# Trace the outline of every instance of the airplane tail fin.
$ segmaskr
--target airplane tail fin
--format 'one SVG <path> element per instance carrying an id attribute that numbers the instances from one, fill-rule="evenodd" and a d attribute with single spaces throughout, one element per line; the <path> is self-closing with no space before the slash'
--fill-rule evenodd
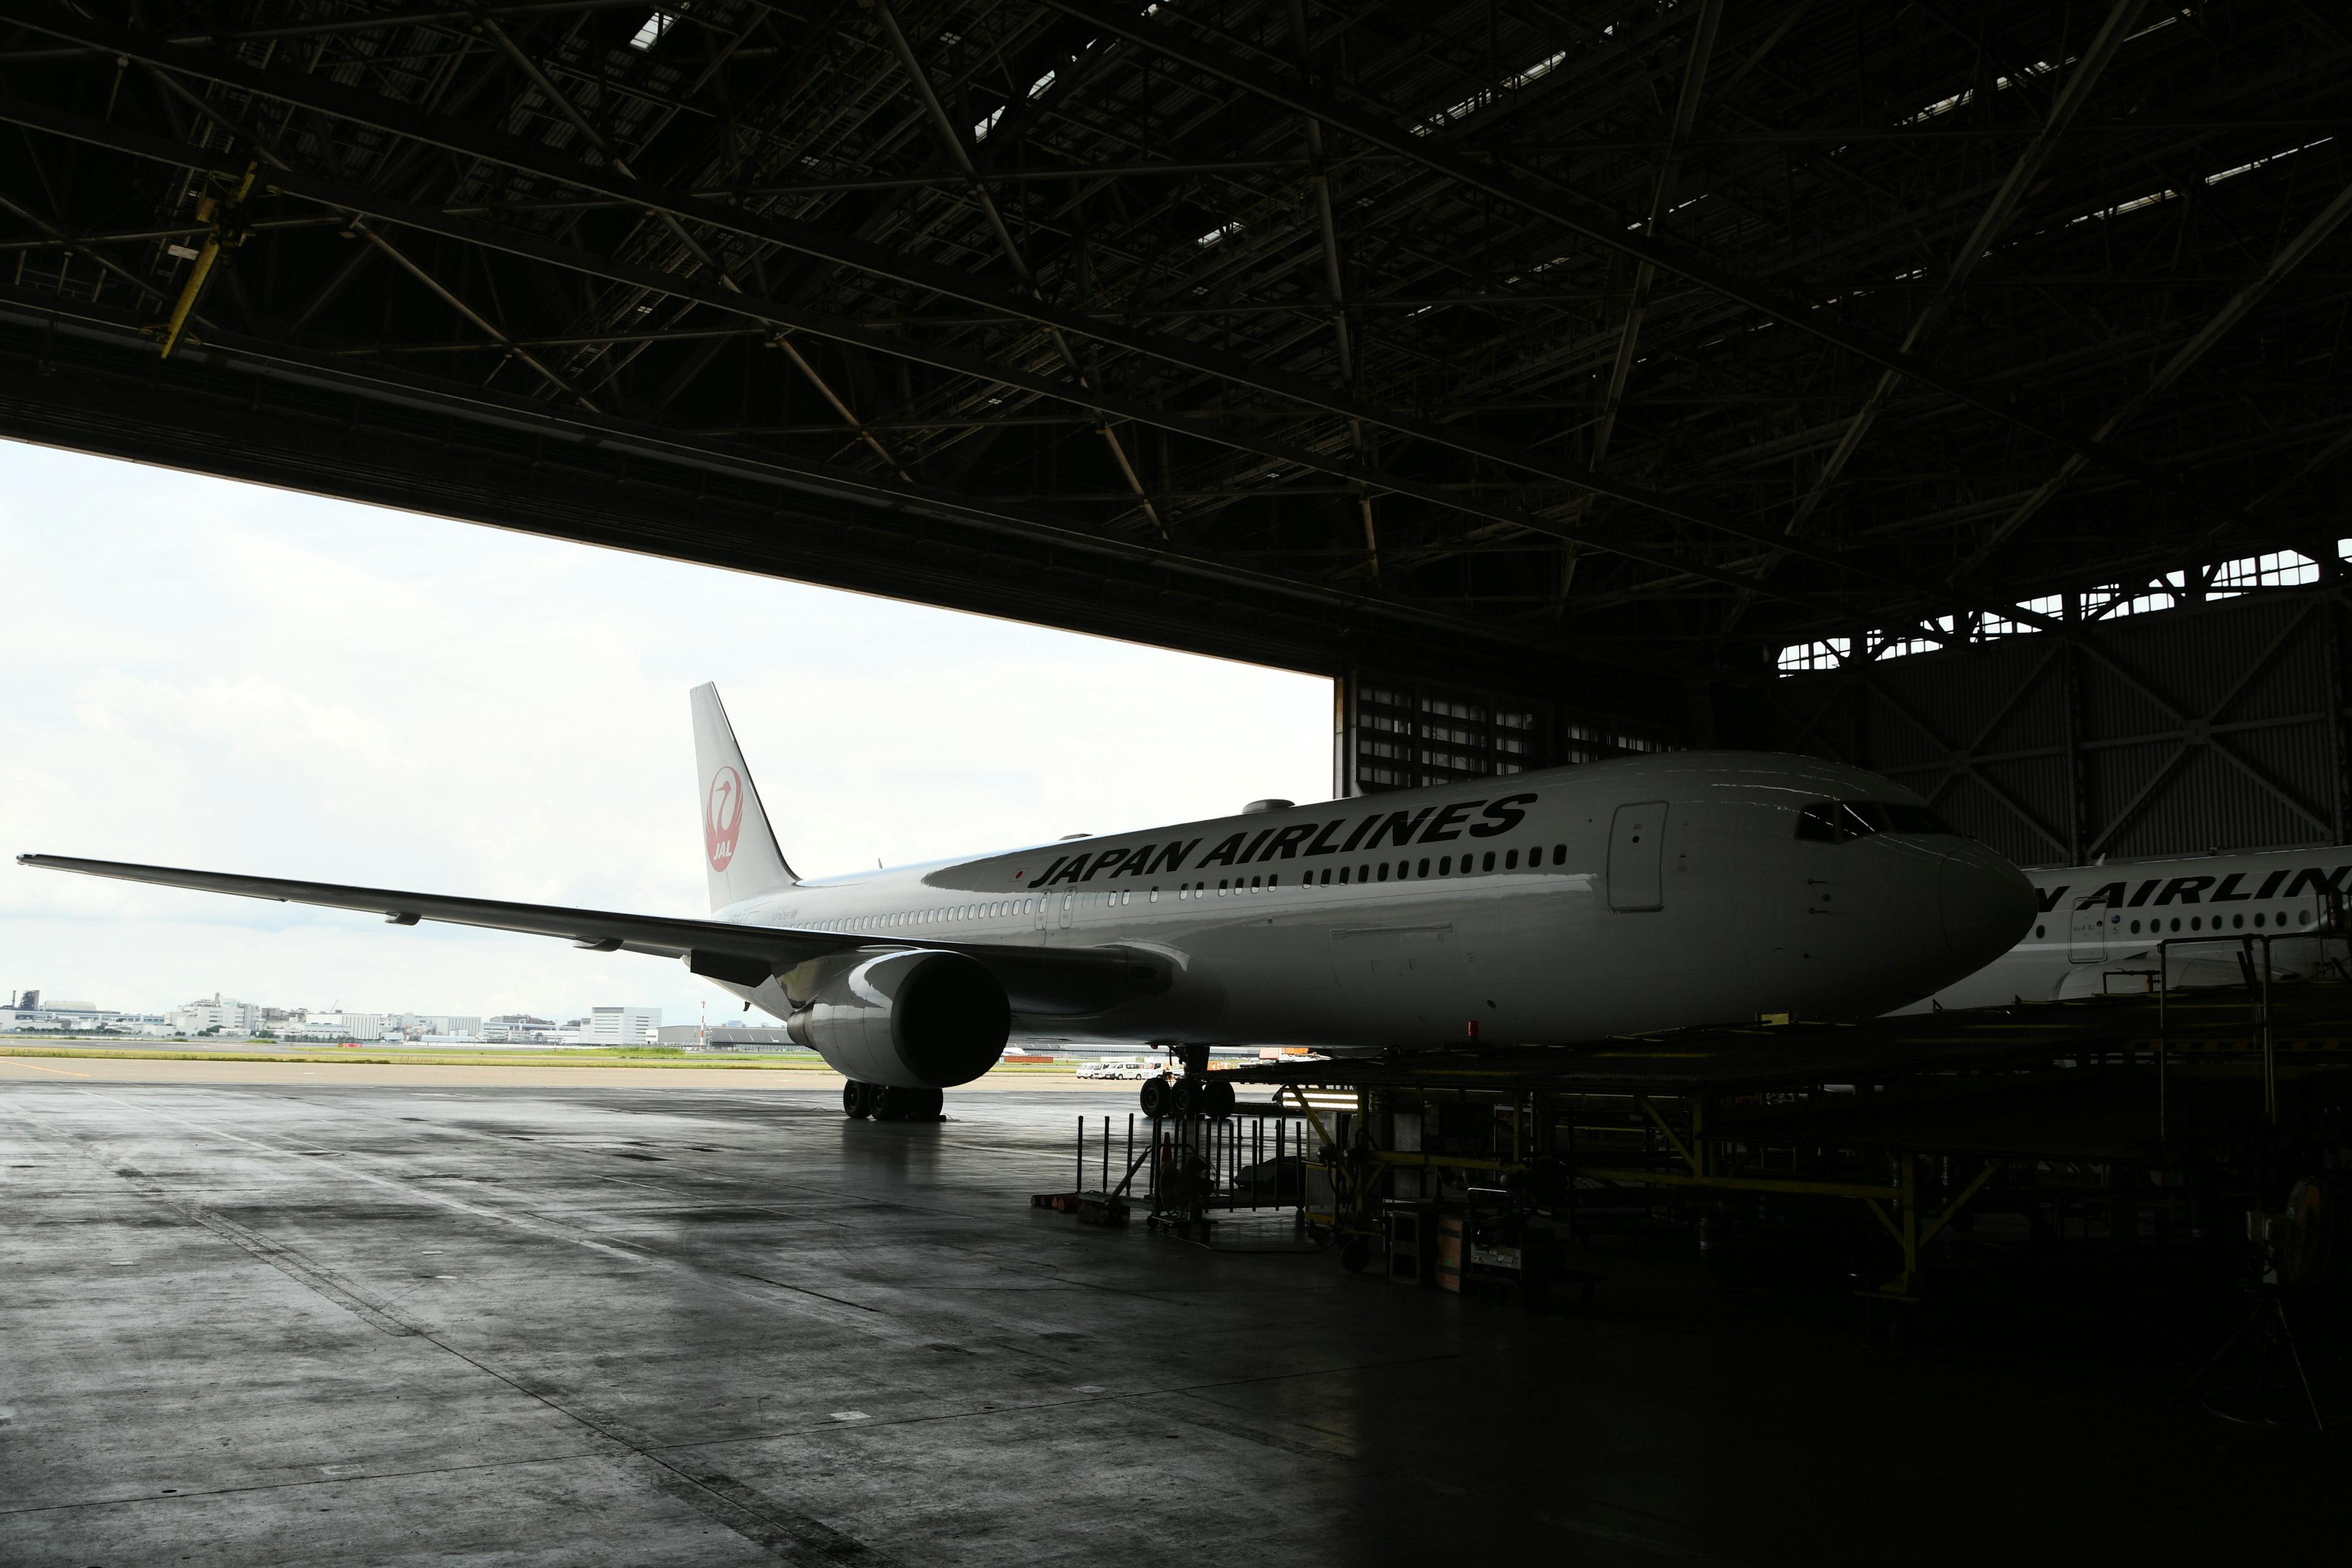
<path id="1" fill-rule="evenodd" d="M 799 879 L 782 857 L 714 684 L 706 683 L 690 692 L 710 901 L 713 911 L 742 900 L 796 885 Z"/>

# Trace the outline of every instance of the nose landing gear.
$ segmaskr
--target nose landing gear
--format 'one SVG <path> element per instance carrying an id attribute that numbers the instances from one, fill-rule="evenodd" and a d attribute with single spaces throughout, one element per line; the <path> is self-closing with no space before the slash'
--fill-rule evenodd
<path id="1" fill-rule="evenodd" d="M 942 1120 L 943 1091 L 936 1088 L 911 1088 L 874 1084 L 852 1080 L 844 1084 L 843 1110 L 850 1119 L 892 1121 L 935 1121 Z"/>

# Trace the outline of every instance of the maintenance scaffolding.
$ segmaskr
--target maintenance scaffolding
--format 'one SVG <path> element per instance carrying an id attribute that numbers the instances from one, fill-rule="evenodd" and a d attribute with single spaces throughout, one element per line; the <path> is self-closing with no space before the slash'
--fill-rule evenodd
<path id="1" fill-rule="evenodd" d="M 2290 1171 L 2352 1141 L 2352 988 L 2326 979 L 2274 984 L 2247 947 L 2246 987 L 2168 990 L 2168 951 L 2142 994 L 1834 1025 L 1790 1023 L 1685 1030 L 1570 1048 L 1492 1047 L 1237 1068 L 1234 1083 L 1266 1085 L 1307 1130 L 1303 1217 L 1344 1237 L 1349 1265 L 1361 1268 L 1374 1247 L 1395 1247 L 1395 1213 L 1494 1205 L 1549 1215 L 1572 1236 L 1644 1218 L 1698 1224 L 1702 1245 L 1730 1246 L 1764 1214 L 1805 1205 L 1852 1205 L 1870 1216 L 1892 1266 L 1864 1294 L 1901 1304 L 1917 1300 L 1932 1248 L 1953 1249 L 1972 1209 L 2024 1215 L 2034 1236 L 2121 1250 L 2226 1233 Z"/>

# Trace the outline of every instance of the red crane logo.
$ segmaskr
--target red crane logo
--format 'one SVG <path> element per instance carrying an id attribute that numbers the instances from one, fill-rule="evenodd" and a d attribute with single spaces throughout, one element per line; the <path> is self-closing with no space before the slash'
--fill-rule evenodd
<path id="1" fill-rule="evenodd" d="M 710 868 L 718 873 L 726 871 L 736 850 L 743 812 L 743 788 L 739 773 L 730 766 L 722 766 L 711 779 L 706 804 L 706 845 Z"/>

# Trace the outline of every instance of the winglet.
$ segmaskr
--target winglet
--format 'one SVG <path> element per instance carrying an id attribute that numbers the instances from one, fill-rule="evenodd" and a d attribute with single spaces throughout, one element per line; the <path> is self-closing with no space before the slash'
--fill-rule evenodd
<path id="1" fill-rule="evenodd" d="M 783 858 L 714 685 L 706 683 L 690 692 L 709 895 L 713 911 L 797 884 L 798 879 Z"/>

